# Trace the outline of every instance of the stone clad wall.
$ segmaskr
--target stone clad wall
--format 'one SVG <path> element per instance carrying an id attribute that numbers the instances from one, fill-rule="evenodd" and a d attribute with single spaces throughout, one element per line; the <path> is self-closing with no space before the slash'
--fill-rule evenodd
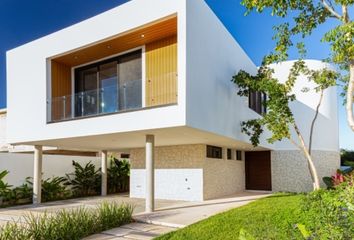
<path id="1" fill-rule="evenodd" d="M 240 161 L 235 160 L 215 159 L 206 158 L 204 162 L 203 172 L 204 200 L 216 198 L 225 196 L 244 191 L 245 189 L 245 175 L 244 160 Z"/>
<path id="2" fill-rule="evenodd" d="M 165 199 L 183 200 L 200 201 L 224 196 L 236 193 L 244 190 L 245 183 L 244 170 L 244 161 L 206 158 L 206 145 L 201 144 L 195 145 L 184 145 L 160 147 L 156 147 L 155 152 L 155 184 L 156 198 Z M 130 155 L 131 164 L 132 168 L 131 173 L 131 197 L 145 197 L 145 149 L 141 148 L 131 150 Z"/>
<path id="3" fill-rule="evenodd" d="M 308 169 L 306 160 L 303 155 L 300 151 L 292 150 L 294 151 L 272 151 L 271 154 L 272 176 L 272 188 L 274 192 L 280 191 L 299 192 L 307 192 L 312 190 L 312 181 Z M 334 174 L 336 170 L 340 167 L 340 155 L 338 152 L 326 151 L 322 151 L 314 150 L 313 153 L 315 165 L 316 165 L 320 179 L 322 185 L 325 186 L 321 178 L 325 176 L 330 176 Z"/>
<path id="4" fill-rule="evenodd" d="M 188 168 L 202 168 L 204 160 L 205 152 L 205 145 L 200 144 L 198 145 L 183 145 L 173 146 L 155 147 L 155 169 Z M 131 150 L 130 155 L 131 164 L 133 169 L 145 169 L 145 148 L 140 148 Z"/>

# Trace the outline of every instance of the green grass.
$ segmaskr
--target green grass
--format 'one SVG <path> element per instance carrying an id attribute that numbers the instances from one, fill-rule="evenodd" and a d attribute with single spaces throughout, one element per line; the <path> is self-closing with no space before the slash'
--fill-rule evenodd
<path id="1" fill-rule="evenodd" d="M 203 239 L 240 239 L 240 231 L 241 229 L 254 238 L 259 239 L 303 239 L 295 224 L 303 222 L 301 218 L 301 200 L 304 195 L 282 194 L 276 194 L 267 198 L 261 199 L 239 208 L 234 209 L 214 216 L 180 230 L 159 237 L 158 240 L 184 240 L 189 239 L 194 240 Z"/>

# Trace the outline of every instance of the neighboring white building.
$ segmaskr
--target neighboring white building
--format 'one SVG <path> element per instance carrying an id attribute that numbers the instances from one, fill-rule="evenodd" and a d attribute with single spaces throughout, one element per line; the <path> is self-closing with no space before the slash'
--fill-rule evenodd
<path id="1" fill-rule="evenodd" d="M 0 109 L 0 172 L 6 170 L 10 172 L 5 178 L 6 182 L 14 187 L 19 186 L 24 183 L 27 177 L 33 177 L 33 157 L 34 147 L 29 145 L 22 145 L 12 146 L 6 143 L 6 124 L 7 120 L 6 109 Z M 60 176 L 64 176 L 68 173 L 72 173 L 74 170 L 72 163 L 73 160 L 83 165 L 89 162 L 93 162 L 99 169 L 100 165 L 100 158 L 96 156 L 94 152 L 86 152 L 62 150 L 54 147 L 44 147 L 43 166 L 42 172 L 44 179 Z"/>
<path id="2" fill-rule="evenodd" d="M 40 163 L 41 146 L 98 151 L 129 151 L 131 158 L 131 197 L 147 197 L 147 210 L 153 210 L 154 189 L 156 198 L 198 201 L 233 194 L 244 190 L 309 191 L 312 187 L 305 160 L 294 146 L 285 141 L 270 145 L 263 138 L 259 147 L 254 150 L 246 135 L 241 133 L 240 122 L 260 116 L 249 105 L 260 111 L 259 104 L 237 96 L 236 86 L 230 81 L 232 76 L 241 69 L 255 74 L 258 69 L 205 2 L 198 0 L 133 0 L 97 16 L 14 49 L 7 52 L 7 89 L 8 117 L 7 140 L 9 144 L 38 145 L 36 163 Z M 326 91 L 325 98 L 316 127 L 314 147 L 314 157 L 321 177 L 332 174 L 339 166 L 338 130 L 335 87 Z M 319 96 L 315 93 L 308 93 L 310 97 L 301 94 L 294 106 L 302 131 L 308 131 L 309 121 L 314 112 L 314 103 Z M 289 62 L 282 66 L 274 66 L 279 78 L 285 79 Z M 309 66 L 315 68 L 328 67 L 317 61 L 309 61 Z M 102 155 L 103 170 L 105 165 L 105 154 Z"/>

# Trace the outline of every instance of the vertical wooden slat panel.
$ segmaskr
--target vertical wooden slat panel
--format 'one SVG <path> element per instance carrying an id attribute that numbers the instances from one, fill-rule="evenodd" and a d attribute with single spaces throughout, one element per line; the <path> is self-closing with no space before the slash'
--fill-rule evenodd
<path id="1" fill-rule="evenodd" d="M 71 112 L 71 68 L 61 63 L 52 60 L 51 65 L 51 88 L 52 97 L 51 101 L 52 113 L 52 120 L 60 120 L 65 116 L 69 116 Z M 63 96 L 66 96 L 65 107 L 65 115 L 64 112 L 64 105 Z"/>
<path id="2" fill-rule="evenodd" d="M 174 103 L 178 102 L 177 101 L 177 37 L 177 35 L 170 37 L 150 43 L 146 45 L 146 106 L 153 106 Z"/>

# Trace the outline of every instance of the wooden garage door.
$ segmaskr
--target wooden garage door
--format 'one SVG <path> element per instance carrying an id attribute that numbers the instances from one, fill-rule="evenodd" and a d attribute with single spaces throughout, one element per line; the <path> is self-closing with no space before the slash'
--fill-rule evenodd
<path id="1" fill-rule="evenodd" d="M 271 162 L 270 151 L 255 151 L 253 152 L 246 152 L 245 157 L 246 189 L 251 190 L 272 190 L 271 181 Z"/>

